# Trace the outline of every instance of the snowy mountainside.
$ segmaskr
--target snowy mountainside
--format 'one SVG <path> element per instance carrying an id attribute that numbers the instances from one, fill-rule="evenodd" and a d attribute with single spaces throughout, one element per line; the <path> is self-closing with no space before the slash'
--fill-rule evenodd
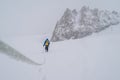
<path id="1" fill-rule="evenodd" d="M 53 42 L 53 43 L 50 48 L 50 55 L 49 53 L 46 57 L 46 62 L 45 67 L 47 76 L 47 80 L 115 80 L 113 79 L 118 80 L 120 79 L 119 75 L 120 73 L 120 53 L 120 25 L 116 26 L 115 26 L 108 28 L 108 29 L 101 32 L 102 33 L 94 34 L 93 35 L 80 39 L 73 40 L 58 42 Z"/>
<path id="2" fill-rule="evenodd" d="M 104 10 L 98 10 L 97 8 L 93 9 L 88 8 L 90 7 L 83 6 L 85 7 L 82 7 L 80 11 L 77 11 L 74 9 L 75 10 L 71 10 L 67 8 L 62 17 L 57 23 L 53 32 L 53 34 L 51 40 L 51 41 L 56 42 L 54 41 L 59 41 L 71 39 L 76 39 L 84 37 L 92 34 L 93 33 L 99 32 L 105 29 L 110 26 L 118 24 L 120 21 L 120 14 L 118 12 L 114 11 L 111 12 L 106 10 L 102 11 Z"/>
<path id="3" fill-rule="evenodd" d="M 46 35 L 41 37 L 39 35 L 25 36 L 9 37 L 5 37 L 1 39 L 3 41 L 15 49 L 19 51 L 25 56 L 29 58 L 38 63 L 45 63 L 41 66 L 39 66 L 27 64 L 10 58 L 5 55 L 0 54 L 0 76 L 0 80 L 119 80 L 120 78 L 119 76 L 120 72 L 120 53 L 120 29 L 120 25 L 113 25 L 115 26 L 109 28 L 105 30 L 100 33 L 89 36 L 82 39 L 71 40 L 67 41 L 57 42 L 51 42 L 48 54 L 44 52 L 43 43 L 42 45 L 44 38 L 45 40 Z"/>

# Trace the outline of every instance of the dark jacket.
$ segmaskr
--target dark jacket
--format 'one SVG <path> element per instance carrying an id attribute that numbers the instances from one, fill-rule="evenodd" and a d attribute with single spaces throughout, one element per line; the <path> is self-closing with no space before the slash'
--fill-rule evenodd
<path id="1" fill-rule="evenodd" d="M 47 39 L 46 39 L 43 45 L 44 46 L 49 46 L 50 45 L 50 41 Z"/>

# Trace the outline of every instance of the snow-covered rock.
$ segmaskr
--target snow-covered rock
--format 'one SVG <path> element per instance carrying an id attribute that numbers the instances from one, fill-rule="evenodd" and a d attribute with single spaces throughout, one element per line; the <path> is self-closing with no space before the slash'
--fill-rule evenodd
<path id="1" fill-rule="evenodd" d="M 83 6 L 80 11 L 76 11 L 75 9 L 73 10 L 71 10 L 67 8 L 62 17 L 57 23 L 52 36 L 51 41 L 56 42 L 54 41 L 59 41 L 71 39 L 75 39 L 82 38 L 86 36 L 91 35 L 93 33 L 99 32 L 112 25 L 116 25 L 117 24 L 120 22 L 120 14 L 119 16 L 118 12 L 114 11 L 111 12 L 106 10 L 98 10 L 97 8 L 93 9 L 88 8 L 90 7 Z"/>

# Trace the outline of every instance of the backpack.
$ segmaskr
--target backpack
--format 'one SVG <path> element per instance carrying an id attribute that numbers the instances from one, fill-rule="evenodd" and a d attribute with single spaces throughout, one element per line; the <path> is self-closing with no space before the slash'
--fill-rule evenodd
<path id="1" fill-rule="evenodd" d="M 49 44 L 48 39 L 45 44 L 47 47 Z"/>

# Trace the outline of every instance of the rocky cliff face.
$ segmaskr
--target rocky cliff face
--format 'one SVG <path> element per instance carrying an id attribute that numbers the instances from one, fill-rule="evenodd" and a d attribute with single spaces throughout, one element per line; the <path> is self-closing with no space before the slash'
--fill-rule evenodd
<path id="1" fill-rule="evenodd" d="M 106 11 L 95 9 L 90 9 L 89 7 L 83 6 L 85 7 L 82 7 L 80 11 L 76 11 L 75 9 L 73 10 L 71 10 L 67 8 L 60 20 L 58 21 L 55 28 L 52 36 L 51 41 L 55 42 L 57 41 L 61 41 L 71 39 L 75 39 L 82 38 L 86 36 L 93 34 L 91 33 L 96 33 L 101 31 L 111 26 L 111 25 L 115 25 L 119 23 L 120 21 L 120 15 L 115 11 L 109 12 L 111 11 L 104 10 Z"/>

